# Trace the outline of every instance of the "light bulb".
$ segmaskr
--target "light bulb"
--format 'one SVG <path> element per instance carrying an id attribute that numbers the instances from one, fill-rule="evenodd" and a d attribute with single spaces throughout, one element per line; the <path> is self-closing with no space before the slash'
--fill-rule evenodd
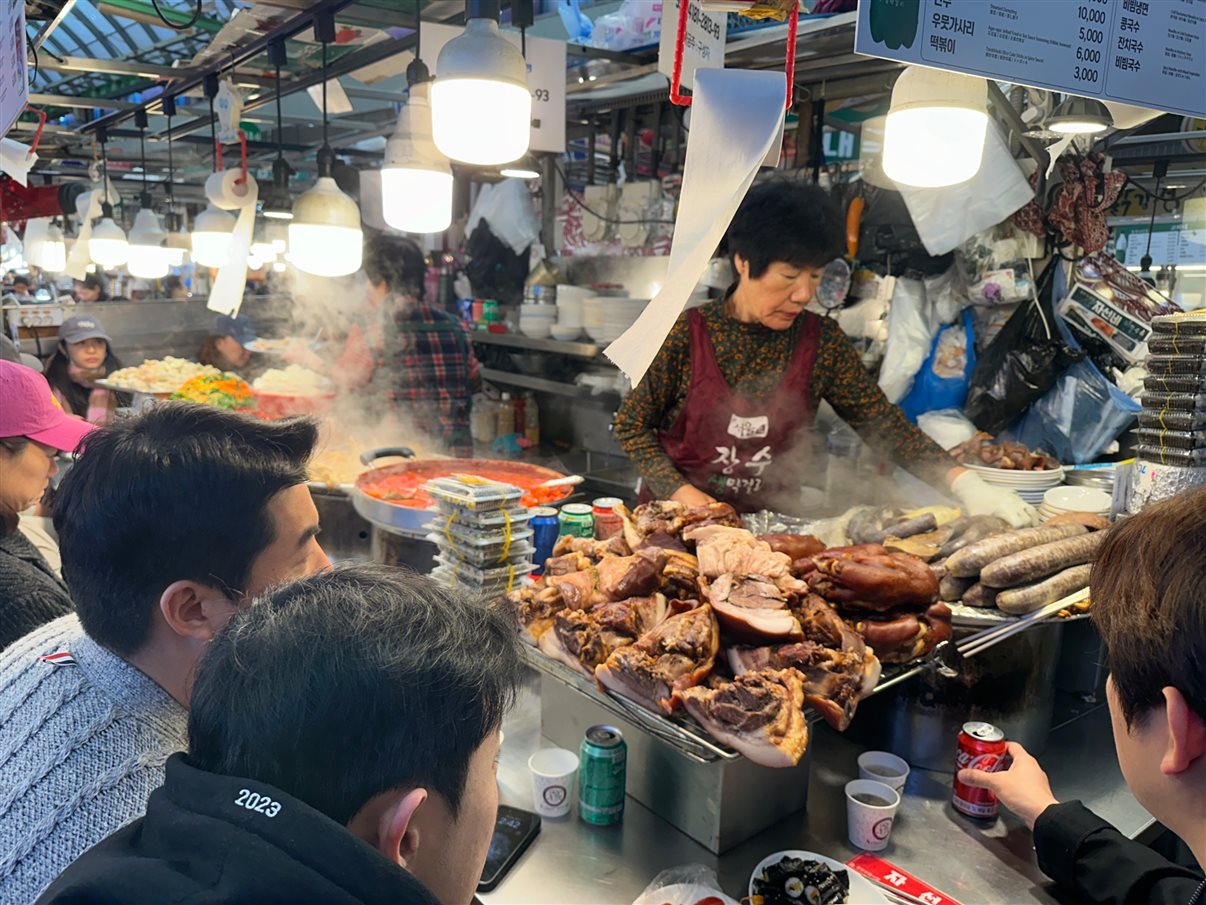
<path id="1" fill-rule="evenodd" d="M 330 176 L 321 176 L 311 189 L 301 195 L 294 204 L 294 217 L 288 228 L 288 240 L 291 259 L 297 268 L 313 275 L 330 277 L 343 276 L 356 272 L 361 267 L 363 252 L 363 235 L 361 230 L 359 209 L 351 197 L 342 192 Z"/>
<path id="2" fill-rule="evenodd" d="M 66 267 L 66 245 L 62 231 L 56 224 L 52 223 L 48 226 L 41 253 L 41 268 L 47 272 L 56 273 L 64 271 Z"/>
<path id="3" fill-rule="evenodd" d="M 215 207 L 211 203 L 195 220 L 192 233 L 192 257 L 194 262 L 199 265 L 212 268 L 219 268 L 227 262 L 233 237 L 235 218 L 230 214 Z"/>
<path id="4" fill-rule="evenodd" d="M 112 217 L 104 217 L 93 230 L 89 243 L 89 253 L 92 261 L 103 268 L 117 267 L 126 262 L 129 252 L 129 244 L 124 230 L 113 221 Z"/>
<path id="5" fill-rule="evenodd" d="M 250 255 L 258 259 L 262 262 L 267 262 L 274 261 L 277 255 L 274 244 L 270 242 L 256 241 L 251 244 L 249 248 Z"/>
<path id="6" fill-rule="evenodd" d="M 382 212 L 385 222 L 394 229 L 414 233 L 436 233 L 447 229 L 452 220 L 453 180 L 449 161 L 434 144 L 431 131 L 430 82 L 420 82 L 411 86 L 409 100 L 400 112 L 395 132 L 387 143 L 381 175 Z"/>
<path id="7" fill-rule="evenodd" d="M 988 121 L 986 109 L 987 83 L 981 78 L 914 66 L 906 69 L 896 81 L 884 130 L 883 171 L 894 182 L 909 186 L 932 188 L 958 184 L 972 178 L 980 169 Z"/>
<path id="8" fill-rule="evenodd" d="M 169 250 L 161 247 L 146 245 L 137 245 L 131 244 L 127 267 L 128 272 L 133 276 L 146 279 L 159 279 L 167 275 L 169 271 Z"/>
<path id="9" fill-rule="evenodd" d="M 1112 120 L 1109 111 L 1103 103 L 1094 99 L 1075 96 L 1068 96 L 1055 107 L 1046 124 L 1051 131 L 1063 134 L 1093 134 L 1103 132 L 1111 126 Z"/>
<path id="10" fill-rule="evenodd" d="M 469 19 L 463 33 L 446 44 L 440 52 L 436 67 L 437 77 L 431 89 L 432 123 L 434 141 L 439 150 L 452 159 L 480 165 L 494 165 L 514 161 L 527 152 L 530 140 L 532 100 L 527 80 L 526 64 L 518 48 L 502 37 L 496 20 L 488 18 Z"/>
<path id="11" fill-rule="evenodd" d="M 539 169 L 529 155 L 525 155 L 524 157 L 500 168 L 500 175 L 511 178 L 518 178 L 528 180 L 539 178 L 540 174 Z"/>
<path id="12" fill-rule="evenodd" d="M 265 263 L 263 259 L 254 254 L 248 254 L 246 261 L 246 265 L 249 270 L 254 271 L 258 271 L 263 268 Z"/>

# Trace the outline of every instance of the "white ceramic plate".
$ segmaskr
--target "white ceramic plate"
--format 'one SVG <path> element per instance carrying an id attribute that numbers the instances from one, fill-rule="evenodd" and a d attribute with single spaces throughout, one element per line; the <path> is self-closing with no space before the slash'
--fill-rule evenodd
<path id="1" fill-rule="evenodd" d="M 765 869 L 786 857 L 791 857 L 822 862 L 834 870 L 846 870 L 850 881 L 848 905 L 889 905 L 889 900 L 868 880 L 841 862 L 813 852 L 797 850 L 785 850 L 770 855 L 761 861 L 751 875 L 748 891 L 749 896 L 754 896 L 754 879 L 760 877 Z"/>
<path id="2" fill-rule="evenodd" d="M 1054 508 L 1070 511 L 1098 512 L 1109 509 L 1112 501 L 1111 496 L 1102 490 L 1088 487 L 1076 486 L 1061 486 L 1047 491 L 1043 500 Z"/>

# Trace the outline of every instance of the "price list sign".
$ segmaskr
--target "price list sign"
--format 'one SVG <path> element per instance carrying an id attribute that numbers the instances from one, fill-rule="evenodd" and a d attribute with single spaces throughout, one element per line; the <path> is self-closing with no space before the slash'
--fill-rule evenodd
<path id="1" fill-rule="evenodd" d="M 855 49 L 858 53 L 971 74 L 1078 95 L 1116 101 L 1190 115 L 1206 116 L 1206 0 L 863 0 L 859 5 Z"/>

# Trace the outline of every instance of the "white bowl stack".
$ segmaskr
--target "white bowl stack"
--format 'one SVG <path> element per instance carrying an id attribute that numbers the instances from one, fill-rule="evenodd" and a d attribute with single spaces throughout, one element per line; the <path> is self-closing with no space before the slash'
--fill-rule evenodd
<path id="1" fill-rule="evenodd" d="M 1046 491 L 1044 498 L 1038 510 L 1041 518 L 1044 522 L 1059 515 L 1070 512 L 1087 512 L 1102 516 L 1109 516 L 1112 500 L 1110 494 L 1101 489 L 1081 486 L 1062 486 Z"/>
<path id="2" fill-rule="evenodd" d="M 1064 480 L 1064 471 L 1062 467 L 1045 470 L 1024 470 L 1002 469 L 972 464 L 967 466 L 987 483 L 1015 491 L 1028 503 L 1037 507 L 1044 501 L 1044 494 L 1049 490 L 1062 484 Z"/>
<path id="3" fill-rule="evenodd" d="M 583 322 L 587 333 L 596 343 L 611 343 L 620 337 L 638 318 L 648 303 L 648 299 L 597 296 L 587 299 L 583 304 Z"/>
<path id="4" fill-rule="evenodd" d="M 557 319 L 551 331 L 554 338 L 561 341 L 572 341 L 580 338 L 583 328 L 583 302 L 594 295 L 589 288 L 560 284 L 557 287 Z"/>
<path id="5" fill-rule="evenodd" d="M 550 336 L 552 326 L 557 319 L 558 309 L 555 305 L 537 304 L 526 304 L 521 306 L 519 318 L 519 331 L 530 338 L 544 339 Z"/>

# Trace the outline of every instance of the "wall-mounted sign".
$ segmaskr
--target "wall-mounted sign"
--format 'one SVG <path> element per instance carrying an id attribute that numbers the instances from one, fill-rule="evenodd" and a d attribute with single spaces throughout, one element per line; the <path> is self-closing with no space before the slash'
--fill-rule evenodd
<path id="1" fill-rule="evenodd" d="M 727 15 L 722 12 L 705 12 L 701 0 L 687 0 L 687 24 L 684 42 L 683 65 L 680 84 L 684 88 L 693 88 L 695 69 L 700 68 L 724 68 L 724 51 L 727 34 Z M 668 78 L 672 78 L 679 12 L 679 0 L 663 0 L 661 11 L 661 29 L 657 70 Z"/>
<path id="2" fill-rule="evenodd" d="M 526 40 L 528 80 L 532 95 L 532 113 L 531 150 L 562 153 L 565 149 L 566 63 L 566 46 L 563 41 L 529 36 Z M 421 56 L 433 75 L 438 77 L 437 64 L 439 52 L 448 41 L 462 33 L 464 28 L 424 22 L 422 33 Z M 519 34 L 504 30 L 502 36 L 518 48 L 521 43 Z"/>
<path id="3" fill-rule="evenodd" d="M 5 134 L 23 111 L 27 103 L 28 89 L 25 18 L 25 3 L 7 2 L 0 5 L 0 135 Z"/>
<path id="4" fill-rule="evenodd" d="M 971 74 L 1105 100 L 1113 100 L 1188 115 L 1206 115 L 1206 0 L 952 0 L 863 0 L 859 3 L 855 47 L 858 53 Z"/>
<path id="5" fill-rule="evenodd" d="M 1172 265 L 1200 267 L 1206 265 L 1206 223 L 1189 224 L 1179 223 L 1156 223 L 1151 228 L 1150 252 L 1154 266 Z M 1142 257 L 1148 253 L 1149 243 L 1149 224 L 1134 224 L 1114 226 L 1114 243 L 1115 255 L 1119 262 L 1127 266 L 1140 266 Z"/>

